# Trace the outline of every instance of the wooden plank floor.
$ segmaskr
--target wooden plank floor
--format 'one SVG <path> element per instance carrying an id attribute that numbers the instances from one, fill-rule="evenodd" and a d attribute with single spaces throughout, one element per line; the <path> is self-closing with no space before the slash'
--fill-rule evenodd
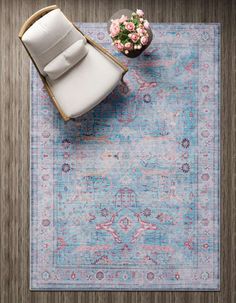
<path id="1" fill-rule="evenodd" d="M 156 1 L 120 0 L 79 0 L 43 1 L 31 0 L 0 0 L 0 69 L 1 73 L 0 84 L 0 227 L 0 303 L 7 303 L 39 303 L 110 302 L 114 303 L 137 302 L 184 303 L 231 303 L 236 302 L 236 205 L 235 199 L 236 191 L 236 126 L 236 86 L 235 75 L 236 63 L 235 59 L 236 45 L 236 0 L 163 0 Z M 25 19 L 38 9 L 54 3 L 58 5 L 69 18 L 74 21 L 106 22 L 112 13 L 121 8 L 142 8 L 151 22 L 220 22 L 222 26 L 222 68 L 221 75 L 222 79 L 221 152 L 221 165 L 222 169 L 221 182 L 221 292 L 29 292 L 29 285 L 29 60 L 17 37 L 18 30 Z"/>

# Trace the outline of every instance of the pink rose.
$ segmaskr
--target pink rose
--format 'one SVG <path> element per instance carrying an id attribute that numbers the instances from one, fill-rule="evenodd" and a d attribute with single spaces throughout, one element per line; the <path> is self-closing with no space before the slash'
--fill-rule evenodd
<path id="1" fill-rule="evenodd" d="M 127 42 L 126 44 L 125 42 L 125 48 L 126 50 L 130 50 L 134 47 L 133 46 L 131 42 Z"/>
<path id="2" fill-rule="evenodd" d="M 119 22 L 120 24 L 125 22 L 126 20 L 127 22 L 128 17 L 123 15 L 122 15 L 120 19 L 119 18 Z"/>
<path id="3" fill-rule="evenodd" d="M 131 40 L 135 43 L 139 40 L 139 35 L 135 33 L 134 33 L 130 35 Z"/>
<path id="4" fill-rule="evenodd" d="M 149 23 L 146 19 L 144 23 L 144 28 L 147 29 L 149 29 Z"/>
<path id="5" fill-rule="evenodd" d="M 119 23 L 119 19 L 115 19 L 113 20 L 112 18 L 111 22 L 112 20 L 112 24 L 117 24 L 118 26 Z"/>
<path id="6" fill-rule="evenodd" d="M 117 41 L 114 43 L 114 44 L 119 51 L 123 51 L 124 47 L 125 46 L 121 43 Z"/>
<path id="7" fill-rule="evenodd" d="M 142 28 L 138 28 L 137 31 L 140 36 L 143 36 L 146 31 Z"/>
<path id="8" fill-rule="evenodd" d="M 110 27 L 111 38 L 112 37 L 114 37 L 118 35 L 120 31 L 120 28 L 118 24 L 116 23 L 112 23 Z"/>
<path id="9" fill-rule="evenodd" d="M 135 30 L 135 26 L 133 22 L 126 22 L 125 27 L 128 31 L 134 31 Z"/>
<path id="10" fill-rule="evenodd" d="M 140 9 L 138 9 L 137 8 L 136 13 L 139 17 L 143 17 L 144 16 L 144 12 Z"/>
<path id="11" fill-rule="evenodd" d="M 147 45 L 148 41 L 149 41 L 147 36 L 143 36 L 140 41 L 141 41 L 142 46 L 143 45 Z"/>

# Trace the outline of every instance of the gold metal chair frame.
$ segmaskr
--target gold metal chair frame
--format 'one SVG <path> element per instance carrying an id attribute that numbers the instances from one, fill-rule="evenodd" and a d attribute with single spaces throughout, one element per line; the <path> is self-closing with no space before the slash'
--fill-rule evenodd
<path id="1" fill-rule="evenodd" d="M 48 13 L 53 10 L 58 8 L 57 5 L 53 5 L 43 8 L 36 12 L 30 17 L 28 18 L 22 26 L 18 35 L 18 36 L 27 52 L 29 56 L 37 70 L 39 74 L 48 93 L 57 109 L 61 115 L 64 121 L 67 121 L 71 119 L 71 118 L 66 115 L 65 114 L 62 110 L 53 94 L 51 89 L 45 78 L 40 72 L 35 62 L 22 40 L 22 37 L 29 27 L 36 21 L 44 15 Z M 123 69 L 122 78 L 128 70 L 128 68 L 124 65 L 112 55 L 105 49 L 94 41 L 89 37 L 88 36 L 83 34 L 81 30 L 73 23 L 69 20 L 68 21 L 72 23 L 75 28 L 86 38 L 87 42 L 97 49 L 114 62 Z"/>

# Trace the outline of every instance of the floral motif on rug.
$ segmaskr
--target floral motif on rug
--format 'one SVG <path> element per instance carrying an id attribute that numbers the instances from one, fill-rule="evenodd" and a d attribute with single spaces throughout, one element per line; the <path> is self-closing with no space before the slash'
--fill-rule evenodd
<path id="1" fill-rule="evenodd" d="M 151 24 L 154 36 L 151 46 L 138 58 L 130 59 L 116 52 L 117 57 L 130 68 L 125 78 L 125 84 L 121 84 L 98 106 L 83 117 L 65 123 L 52 104 L 34 67 L 31 68 L 31 257 L 31 289 L 61 290 L 217 290 L 219 286 L 219 24 Z M 114 54 L 105 24 L 89 24 L 80 24 L 80 28 Z"/>

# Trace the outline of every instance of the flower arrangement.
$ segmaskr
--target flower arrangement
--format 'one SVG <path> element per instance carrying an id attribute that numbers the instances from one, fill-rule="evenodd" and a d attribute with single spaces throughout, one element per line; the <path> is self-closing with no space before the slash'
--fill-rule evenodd
<path id="1" fill-rule="evenodd" d="M 133 11 L 129 19 L 126 15 L 122 15 L 119 19 L 111 20 L 110 31 L 110 35 L 113 41 L 112 44 L 116 47 L 118 51 L 128 54 L 134 50 L 140 50 L 149 43 L 149 30 L 150 28 L 149 23 L 144 17 L 144 13 L 141 9 L 137 9 L 135 13 Z"/>

